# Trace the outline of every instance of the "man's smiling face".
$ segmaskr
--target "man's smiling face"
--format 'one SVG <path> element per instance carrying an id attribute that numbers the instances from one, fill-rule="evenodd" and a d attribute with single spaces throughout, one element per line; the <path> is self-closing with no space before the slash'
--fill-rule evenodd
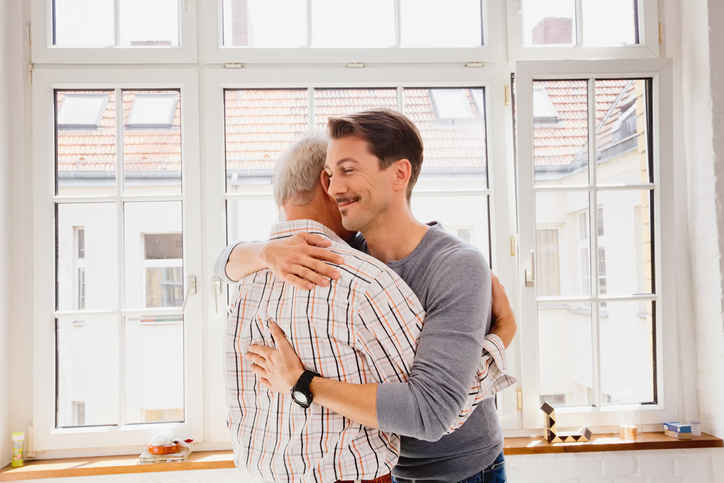
<path id="1" fill-rule="evenodd" d="M 325 171 L 330 178 L 328 192 L 336 201 L 341 214 L 344 227 L 349 230 L 365 233 L 383 221 L 385 213 L 390 205 L 393 193 L 392 184 L 394 177 L 394 169 L 380 170 L 380 160 L 368 151 L 368 142 L 355 136 L 347 136 L 339 139 L 332 139 L 328 147 Z"/>

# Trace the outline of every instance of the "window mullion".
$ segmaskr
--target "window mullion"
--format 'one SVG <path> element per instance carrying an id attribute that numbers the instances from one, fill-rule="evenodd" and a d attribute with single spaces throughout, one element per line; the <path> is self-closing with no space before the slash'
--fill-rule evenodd
<path id="1" fill-rule="evenodd" d="M 576 39 L 574 44 L 581 47 L 584 43 L 583 20 L 583 15 L 582 6 L 583 0 L 575 0 L 575 10 L 576 32 Z"/>
<path id="2" fill-rule="evenodd" d="M 600 307 L 599 300 L 598 256 L 597 207 L 597 141 L 595 79 L 591 78 L 588 82 L 588 116 L 589 120 L 588 139 L 588 147 L 589 178 L 591 186 L 589 201 L 589 238 L 591 245 L 589 261 L 590 265 L 590 285 L 592 293 L 593 305 L 591 309 L 592 324 L 591 333 L 593 364 L 593 386 L 595 406 L 600 408 L 602 404 L 601 379 L 600 330 L 599 311 Z"/>
<path id="3" fill-rule="evenodd" d="M 120 0 L 114 0 L 114 42 L 116 47 L 120 47 Z"/>
<path id="4" fill-rule="evenodd" d="M 124 302 L 125 282 L 125 251 L 124 246 L 125 242 L 124 219 L 124 203 L 122 197 L 124 180 L 124 167 L 123 96 L 123 89 L 115 88 L 116 110 L 116 185 L 117 231 L 120 241 L 118 245 L 118 280 L 117 307 L 119 355 L 118 359 L 119 369 L 119 412 L 118 427 L 124 427 L 126 420 L 126 410 L 125 405 L 126 401 L 125 352 L 125 318 L 122 312 Z"/>
<path id="5" fill-rule="evenodd" d="M 306 5 L 307 17 L 306 21 L 307 25 L 307 32 L 306 47 L 311 47 L 312 43 L 312 30 L 313 26 L 312 15 L 312 0 L 306 0 Z"/>
<path id="6" fill-rule="evenodd" d="M 309 86 L 308 91 L 308 126 L 309 131 L 315 131 L 315 117 L 314 88 Z"/>
<path id="7" fill-rule="evenodd" d="M 394 0 L 395 18 L 395 47 L 399 48 L 401 45 L 401 0 Z"/>

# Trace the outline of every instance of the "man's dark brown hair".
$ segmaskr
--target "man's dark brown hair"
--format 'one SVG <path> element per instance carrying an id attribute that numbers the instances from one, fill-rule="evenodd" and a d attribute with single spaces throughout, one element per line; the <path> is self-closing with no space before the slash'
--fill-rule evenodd
<path id="1" fill-rule="evenodd" d="M 419 132 L 415 125 L 404 115 L 396 111 L 388 109 L 374 109 L 340 117 L 330 118 L 328 122 L 328 131 L 331 139 L 338 139 L 349 136 L 354 136 L 367 141 L 370 153 L 380 159 L 380 169 L 384 170 L 401 159 L 407 159 L 411 164 L 411 173 L 406 192 L 408 202 L 410 201 L 412 190 L 419 176 L 423 159 L 423 143 Z"/>

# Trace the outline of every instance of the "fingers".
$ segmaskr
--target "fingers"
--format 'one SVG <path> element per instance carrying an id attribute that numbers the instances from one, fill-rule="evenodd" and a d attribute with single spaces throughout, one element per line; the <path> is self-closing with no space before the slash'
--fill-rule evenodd
<path id="1" fill-rule="evenodd" d="M 327 247 L 331 245 L 331 240 L 318 235 L 312 234 L 305 232 L 300 232 L 299 234 L 302 239 L 304 239 L 307 244 L 320 247 Z"/>
<path id="2" fill-rule="evenodd" d="M 261 345 L 250 345 L 246 355 L 251 354 L 257 356 L 263 359 L 268 359 L 271 355 L 274 349 Z"/>

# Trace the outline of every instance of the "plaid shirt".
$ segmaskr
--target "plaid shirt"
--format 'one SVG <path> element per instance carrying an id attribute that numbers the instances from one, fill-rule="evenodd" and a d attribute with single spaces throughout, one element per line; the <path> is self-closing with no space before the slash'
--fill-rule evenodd
<path id="1" fill-rule="evenodd" d="M 299 290 L 278 279 L 267 269 L 243 278 L 231 307 L 225 339 L 225 371 L 227 395 L 228 420 L 237 468 L 270 481 L 329 482 L 340 480 L 373 479 L 389 473 L 399 458 L 399 436 L 363 426 L 316 404 L 304 409 L 294 403 L 289 395 L 272 392 L 260 385 L 244 355 L 252 344 L 273 345 L 268 322 L 273 320 L 281 327 L 305 367 L 313 370 L 325 377 L 353 383 L 407 382 L 415 354 L 416 341 L 422 328 L 424 310 L 412 290 L 391 270 L 377 260 L 350 247 L 328 228 L 310 219 L 279 223 L 273 227 L 270 239 L 286 238 L 303 231 L 332 239 L 331 250 L 345 258 L 344 264 L 336 266 L 342 276 L 327 287 L 316 287 L 310 291 Z M 477 380 L 473 383 L 467 403 L 450 430 L 462 424 L 475 406 L 484 398 L 514 382 L 505 372 L 504 346 L 495 335 L 486 338 Z"/>

